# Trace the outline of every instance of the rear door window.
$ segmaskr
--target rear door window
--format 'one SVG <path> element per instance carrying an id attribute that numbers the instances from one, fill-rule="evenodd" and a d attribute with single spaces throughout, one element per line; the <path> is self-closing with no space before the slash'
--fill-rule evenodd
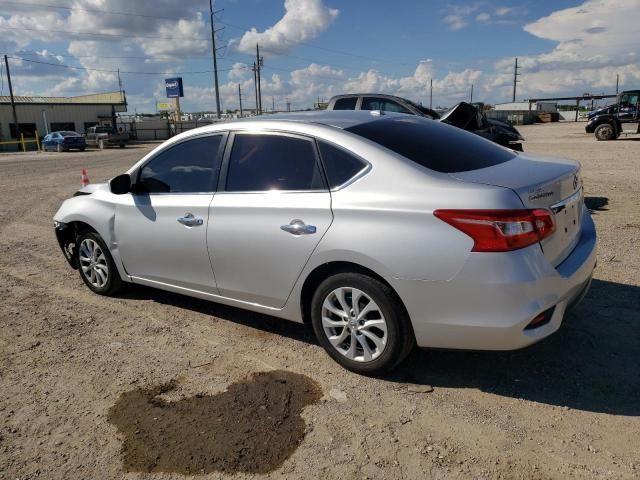
<path id="1" fill-rule="evenodd" d="M 331 144 L 322 141 L 318 141 L 319 149 L 325 168 L 329 183 L 331 189 L 336 188 L 346 183 L 366 168 L 368 164 L 359 158 L 346 151 Z"/>
<path id="2" fill-rule="evenodd" d="M 355 110 L 357 101 L 357 97 L 351 97 L 347 98 L 341 98 L 335 101 L 333 109 L 336 110 Z"/>
<path id="3" fill-rule="evenodd" d="M 287 135 L 267 134 L 236 134 L 229 161 L 226 185 L 226 191 L 236 192 L 251 191 L 294 191 L 327 190 L 318 164 L 315 146 L 311 139 Z"/>
<path id="4" fill-rule="evenodd" d="M 377 120 L 350 127 L 346 130 L 368 139 L 429 169 L 444 173 L 462 172 L 489 167 L 514 159 L 517 155 L 513 151 L 470 133 L 457 128 L 416 116 L 396 116 Z"/>

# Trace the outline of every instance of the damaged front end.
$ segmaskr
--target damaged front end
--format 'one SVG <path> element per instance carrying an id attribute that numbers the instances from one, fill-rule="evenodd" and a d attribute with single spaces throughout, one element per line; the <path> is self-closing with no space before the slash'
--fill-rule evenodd
<path id="1" fill-rule="evenodd" d="M 460 102 L 443 114 L 440 121 L 476 134 L 493 142 L 511 149 L 518 151 L 523 151 L 522 142 L 524 139 L 517 129 L 505 122 L 493 119 L 489 119 L 475 106 L 465 102 Z"/>
<path id="2" fill-rule="evenodd" d="M 65 258 L 72 268 L 77 269 L 78 267 L 75 252 L 77 233 L 74 225 L 67 224 L 56 221 L 54 221 L 55 232 L 58 243 L 65 257 Z"/>

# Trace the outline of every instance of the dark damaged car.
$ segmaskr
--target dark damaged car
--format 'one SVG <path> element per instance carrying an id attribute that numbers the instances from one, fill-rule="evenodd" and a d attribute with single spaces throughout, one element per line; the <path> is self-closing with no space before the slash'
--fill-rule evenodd
<path id="1" fill-rule="evenodd" d="M 471 104 L 465 102 L 461 102 L 455 105 L 441 115 L 434 110 L 424 107 L 404 98 L 385 94 L 346 94 L 332 97 L 327 106 L 327 110 L 374 110 L 415 115 L 432 119 L 451 125 L 476 134 L 503 146 L 519 151 L 523 150 L 521 143 L 524 139 L 517 129 L 505 122 L 487 118 L 482 111 Z"/>

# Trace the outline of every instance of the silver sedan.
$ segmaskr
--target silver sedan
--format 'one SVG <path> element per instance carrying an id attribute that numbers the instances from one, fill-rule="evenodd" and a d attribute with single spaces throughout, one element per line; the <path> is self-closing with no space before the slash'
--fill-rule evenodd
<path id="1" fill-rule="evenodd" d="M 522 348 L 557 331 L 568 308 L 582 298 L 589 286 L 595 264 L 596 238 L 594 225 L 584 204 L 580 165 L 576 162 L 517 153 L 462 130 L 423 118 L 376 112 L 326 112 L 271 117 L 216 124 L 177 135 L 148 154 L 128 171 L 104 184 L 90 184 L 65 201 L 55 216 L 55 230 L 64 255 L 89 288 L 97 294 L 113 295 L 126 283 L 141 284 L 310 324 L 325 351 L 345 368 L 365 374 L 380 373 L 398 364 L 415 347 L 504 350 Z"/>

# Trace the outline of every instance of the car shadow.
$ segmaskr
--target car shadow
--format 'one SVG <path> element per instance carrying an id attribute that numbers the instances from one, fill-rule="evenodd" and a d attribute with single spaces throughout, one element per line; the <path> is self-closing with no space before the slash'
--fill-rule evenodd
<path id="1" fill-rule="evenodd" d="M 451 388 L 473 388 L 497 395 L 587 411 L 632 416 L 640 416 L 640 314 L 640 287 L 595 279 L 587 296 L 565 319 L 561 328 L 557 333 L 537 344 L 522 350 L 506 352 L 483 352 L 426 350 L 416 349 L 404 363 L 378 380 L 401 384 L 412 383 Z M 317 346 L 312 330 L 304 325 L 236 308 L 145 287 L 135 286 L 122 296 L 129 298 L 146 299 L 212 316 Z"/>
<path id="2" fill-rule="evenodd" d="M 606 197 L 592 196 L 585 196 L 584 201 L 586 206 L 592 214 L 596 213 L 599 211 L 607 211 L 610 209 L 606 208 L 610 200 Z"/>
<path id="3" fill-rule="evenodd" d="M 640 416 L 640 314 L 640 287 L 595 279 L 587 296 L 565 319 L 561 328 L 557 333 L 537 344 L 523 350 L 507 352 L 477 352 L 416 350 L 407 361 L 403 369 L 392 374 L 390 380 L 431 385 L 435 387 L 472 388 L 499 395 L 587 411 L 632 416 Z"/>
<path id="4" fill-rule="evenodd" d="M 139 285 L 128 285 L 127 289 L 119 296 L 123 298 L 143 300 L 151 300 L 159 303 L 193 311 L 202 314 L 212 316 L 243 325 L 247 327 L 283 336 L 294 340 L 316 345 L 318 344 L 312 331 L 303 324 L 284 320 L 276 317 L 200 299 Z"/>

